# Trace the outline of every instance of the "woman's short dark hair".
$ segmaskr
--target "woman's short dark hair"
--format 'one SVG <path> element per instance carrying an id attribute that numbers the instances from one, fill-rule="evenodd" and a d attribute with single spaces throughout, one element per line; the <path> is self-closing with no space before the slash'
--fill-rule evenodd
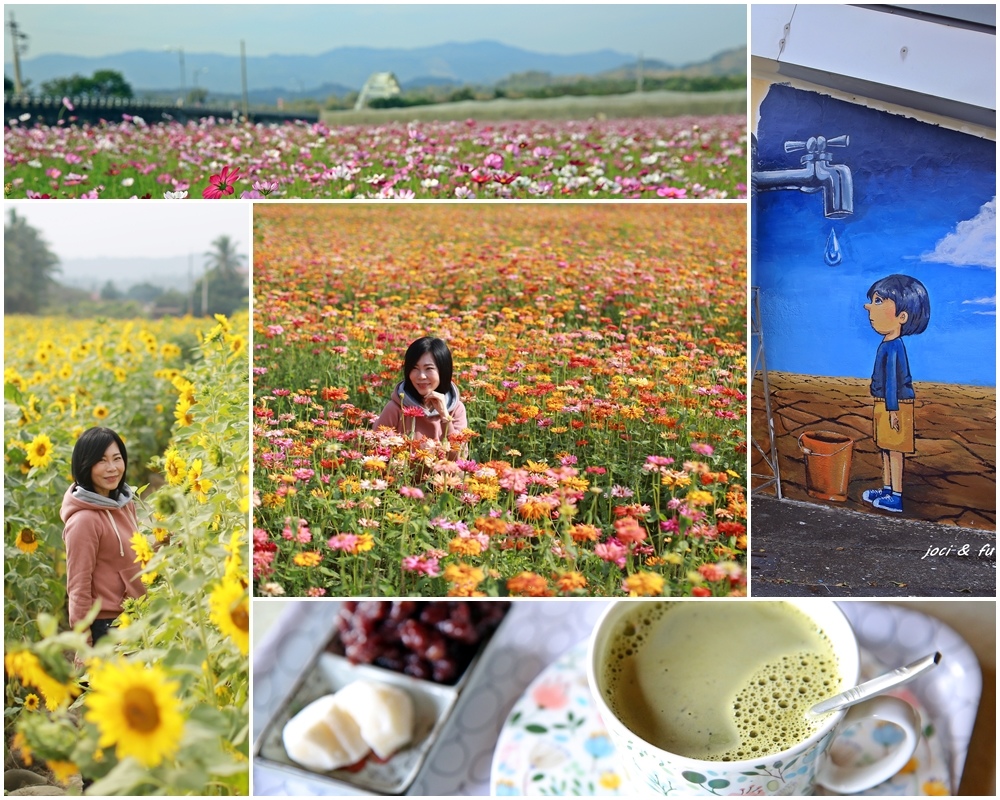
<path id="1" fill-rule="evenodd" d="M 124 466 L 121 481 L 112 494 L 114 498 L 126 483 L 125 477 L 127 469 L 127 451 L 124 443 L 118 434 L 109 428 L 101 427 L 94 427 L 83 432 L 77 440 L 73 450 L 71 462 L 71 469 L 74 481 L 80 486 L 89 491 L 94 491 L 91 475 L 93 467 L 100 462 L 109 446 L 113 443 L 117 445 L 121 454 Z"/>
<path id="2" fill-rule="evenodd" d="M 410 379 L 410 373 L 423 355 L 430 353 L 438 369 L 439 382 L 438 391 L 445 395 L 451 389 L 453 370 L 452 355 L 448 346 L 442 339 L 431 337 L 423 337 L 411 343 L 405 353 L 403 366 L 404 384 L 405 391 L 415 397 L 420 397 Z"/>

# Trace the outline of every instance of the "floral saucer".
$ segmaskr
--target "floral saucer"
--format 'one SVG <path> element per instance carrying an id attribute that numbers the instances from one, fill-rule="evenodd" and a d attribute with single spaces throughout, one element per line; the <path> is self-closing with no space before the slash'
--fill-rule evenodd
<path id="1" fill-rule="evenodd" d="M 571 649 L 537 676 L 513 707 L 500 734 L 494 754 L 490 787 L 492 796 L 529 795 L 559 795 L 592 796 L 624 794 L 627 790 L 617 769 L 612 741 L 591 701 L 586 675 L 587 642 L 583 641 Z M 897 776 L 862 794 L 912 796 L 950 794 L 947 751 L 919 697 L 904 689 L 896 694 L 917 707 L 924 722 L 924 736 L 913 759 Z M 894 726 L 886 724 L 875 727 L 857 726 L 848 730 L 835 741 L 833 756 L 838 763 L 868 763 L 895 744 L 900 733 Z M 862 675 L 867 678 L 888 670 L 862 650 Z"/>

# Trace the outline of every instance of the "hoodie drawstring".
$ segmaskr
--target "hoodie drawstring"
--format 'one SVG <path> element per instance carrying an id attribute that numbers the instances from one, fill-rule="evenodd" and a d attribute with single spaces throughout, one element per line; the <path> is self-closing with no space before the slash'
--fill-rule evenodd
<path id="1" fill-rule="evenodd" d="M 110 521 L 117 538 L 118 538 L 120 550 L 120 556 L 124 558 L 124 550 L 122 541 L 116 524 L 111 513 L 109 509 L 104 509 Z"/>

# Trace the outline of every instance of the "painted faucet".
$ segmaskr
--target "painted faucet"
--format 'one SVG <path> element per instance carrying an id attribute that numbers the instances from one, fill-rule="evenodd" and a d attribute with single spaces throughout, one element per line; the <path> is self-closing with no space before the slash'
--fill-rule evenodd
<path id="1" fill-rule="evenodd" d="M 825 217 L 833 219 L 840 219 L 853 213 L 853 182 L 850 168 L 842 164 L 832 164 L 828 147 L 848 147 L 849 135 L 843 135 L 829 139 L 821 136 L 810 137 L 807 141 L 786 141 L 783 146 L 786 153 L 805 150 L 806 154 L 801 157 L 802 168 L 752 172 L 752 191 L 796 190 L 808 193 L 823 191 Z M 752 161 L 756 164 L 756 152 Z"/>

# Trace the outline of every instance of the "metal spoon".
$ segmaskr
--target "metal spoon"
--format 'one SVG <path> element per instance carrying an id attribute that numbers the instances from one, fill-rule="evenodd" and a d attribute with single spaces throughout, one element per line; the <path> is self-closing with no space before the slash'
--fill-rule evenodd
<path id="1" fill-rule="evenodd" d="M 909 682 L 938 664 L 943 656 L 939 651 L 849 689 L 815 705 L 810 710 L 811 714 L 820 715 L 851 706 Z"/>

